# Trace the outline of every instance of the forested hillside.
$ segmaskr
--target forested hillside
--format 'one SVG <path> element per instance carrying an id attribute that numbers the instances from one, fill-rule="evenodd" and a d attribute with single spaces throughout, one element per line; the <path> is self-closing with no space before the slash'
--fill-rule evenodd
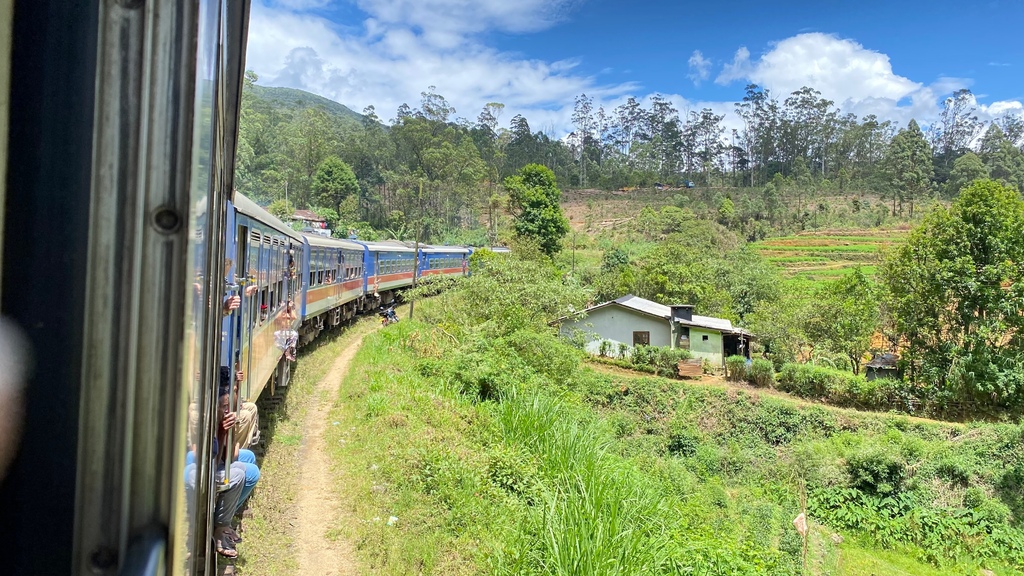
<path id="1" fill-rule="evenodd" d="M 696 198 L 751 235 L 763 237 L 777 230 L 812 228 L 825 213 L 864 197 L 887 203 L 890 215 L 911 219 L 918 208 L 934 199 L 951 200 L 964 184 L 986 175 L 1019 188 L 1024 184 L 1024 119 L 1009 114 L 986 126 L 976 118 L 973 95 L 965 88 L 948 99 L 940 117 L 924 130 L 913 120 L 905 127 L 871 116 L 860 118 L 844 112 L 809 86 L 785 96 L 751 85 L 734 109 L 744 128 L 727 131 L 722 116 L 709 109 L 685 112 L 656 95 L 646 105 L 632 98 L 613 110 L 597 109 L 585 94 L 575 99 L 574 130 L 563 140 L 534 130 L 525 117 L 504 118 L 502 103 L 490 103 L 481 111 L 458 111 L 431 87 L 423 93 L 418 107 L 403 105 L 393 112 L 367 108 L 359 115 L 338 104 L 300 91 L 257 86 L 251 72 L 244 88 L 237 189 L 265 205 L 288 198 L 293 207 L 323 209 L 337 229 L 357 228 L 370 235 L 373 229 L 407 236 L 420 227 L 426 238 L 438 240 L 495 240 L 506 199 L 499 184 L 528 163 L 549 166 L 563 188 L 673 187 L 688 180 L 710 193 Z M 340 185 L 325 177 L 317 184 L 317 172 L 328 158 L 340 158 L 351 170 L 355 185 Z M 692 192 L 667 190 L 663 196 L 693 197 Z"/>
<path id="2" fill-rule="evenodd" d="M 353 529 L 363 561 L 378 573 L 509 574 L 978 574 L 1019 574 L 1024 561 L 1024 465 L 1016 455 L 1022 430 L 1012 423 L 1024 412 L 1024 198 L 1024 121 L 1011 115 L 985 126 L 974 116 L 972 95 L 963 89 L 948 100 L 941 118 L 927 128 L 847 115 L 808 87 L 781 99 L 753 85 L 736 108 L 744 129 L 726 134 L 722 117 L 708 110 L 683 114 L 661 97 L 597 111 L 585 95 L 576 99 L 575 130 L 561 141 L 534 130 L 521 115 L 505 124 L 502 104 L 488 104 L 475 121 L 465 120 L 433 87 L 384 121 L 371 106 L 358 115 L 294 92 L 260 88 L 250 75 L 244 94 L 237 188 L 284 217 L 300 206 L 321 213 L 339 234 L 475 244 L 510 243 L 510 257 L 477 249 L 471 260 L 472 276 L 455 285 L 428 283 L 412 293 L 419 317 L 371 337 L 333 415 L 354 425 L 332 428 L 333 461 L 345 472 L 342 498 L 363 520 Z M 581 353 L 587 334 L 558 335 L 551 322 L 628 293 L 665 304 L 691 303 L 699 314 L 729 319 L 754 333 L 750 361 L 738 355 L 697 368 L 710 378 L 695 384 L 637 374 L 675 375 L 688 350 L 603 345 L 596 360 Z M 890 378 L 866 379 L 864 363 L 883 352 L 897 354 Z M 801 511 L 811 519 L 806 543 L 792 526 Z"/>

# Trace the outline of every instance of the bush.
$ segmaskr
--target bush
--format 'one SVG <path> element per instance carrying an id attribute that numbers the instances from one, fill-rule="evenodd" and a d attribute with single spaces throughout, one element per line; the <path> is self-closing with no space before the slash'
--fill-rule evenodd
<path id="1" fill-rule="evenodd" d="M 696 455 L 701 443 L 699 433 L 694 429 L 687 426 L 674 426 L 668 437 L 668 451 L 675 455 L 687 457 L 692 457 Z"/>
<path id="2" fill-rule="evenodd" d="M 888 410 L 896 408 L 907 408 L 906 403 L 901 401 L 905 392 L 902 386 L 892 386 L 895 381 L 877 380 L 869 382 L 862 376 L 845 371 L 804 364 L 786 363 L 777 376 L 778 389 L 803 397 L 820 400 L 833 405 L 866 409 Z"/>
<path id="3" fill-rule="evenodd" d="M 760 358 L 753 360 L 747 371 L 747 379 L 752 385 L 760 387 L 772 387 L 776 385 L 774 364 L 769 360 Z"/>
<path id="4" fill-rule="evenodd" d="M 746 364 L 747 360 L 744 356 L 734 355 L 727 358 L 725 362 L 726 366 L 726 375 L 728 380 L 737 382 L 746 380 L 747 376 L 747 368 Z"/>
<path id="5" fill-rule="evenodd" d="M 667 347 L 637 346 L 633 350 L 630 360 L 631 364 L 639 369 L 653 372 L 658 375 L 668 377 L 676 377 L 678 373 L 678 362 L 691 358 L 689 350 L 679 349 L 674 349 Z"/>
<path id="6" fill-rule="evenodd" d="M 867 494 L 885 496 L 897 493 L 901 490 L 906 476 L 906 465 L 900 457 L 892 451 L 879 447 L 868 447 L 852 454 L 847 457 L 847 471 L 849 475 L 851 487 L 855 488 Z"/>
<path id="7" fill-rule="evenodd" d="M 654 366 L 657 374 L 662 376 L 671 377 L 678 377 L 678 362 L 692 358 L 690 352 L 684 349 L 674 349 L 667 347 L 657 348 L 655 353 Z"/>

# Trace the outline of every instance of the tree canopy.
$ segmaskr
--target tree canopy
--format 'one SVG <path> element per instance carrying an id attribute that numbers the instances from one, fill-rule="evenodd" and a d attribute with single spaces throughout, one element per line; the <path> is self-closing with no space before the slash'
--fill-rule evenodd
<path id="1" fill-rule="evenodd" d="M 886 261 L 881 274 L 887 289 L 887 304 L 900 338 L 905 341 L 912 379 L 929 387 L 933 396 L 948 403 L 966 402 L 992 406 L 1019 406 L 1024 398 L 1024 316 L 1020 315 L 1024 305 L 1024 202 L 1016 190 L 991 180 L 980 180 L 966 186 L 951 207 L 937 206 L 911 234 L 907 242 L 895 250 Z"/>
<path id="2" fill-rule="evenodd" d="M 537 164 L 529 164 L 521 169 L 519 174 L 505 178 L 504 187 L 509 196 L 509 208 L 514 218 L 513 227 L 516 234 L 536 241 L 544 253 L 550 256 L 560 251 L 562 239 L 569 230 L 569 225 L 560 205 L 561 192 L 557 186 L 554 173 L 547 167 Z"/>

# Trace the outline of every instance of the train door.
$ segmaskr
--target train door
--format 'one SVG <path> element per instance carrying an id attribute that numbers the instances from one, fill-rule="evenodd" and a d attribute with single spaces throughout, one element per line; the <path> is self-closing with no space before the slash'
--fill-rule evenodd
<path id="1" fill-rule="evenodd" d="M 378 295 L 379 286 L 380 270 L 380 253 L 375 251 L 374 255 L 373 278 L 373 291 L 374 295 Z"/>
<path id="2" fill-rule="evenodd" d="M 252 295 L 248 288 L 250 284 L 250 276 L 248 272 L 248 247 L 249 227 L 241 224 L 237 226 L 235 264 L 233 268 L 233 284 L 240 299 L 240 305 L 234 312 L 231 319 L 231 341 L 230 352 L 231 356 L 228 360 L 234 371 L 240 371 L 245 364 L 242 359 L 243 345 L 248 333 L 250 302 Z"/>
<path id="3" fill-rule="evenodd" d="M 243 345 L 244 349 L 241 365 L 245 375 L 243 388 L 245 397 L 249 397 L 249 392 L 252 386 L 252 354 L 253 334 L 256 329 L 260 312 L 260 253 L 262 241 L 262 233 L 258 230 L 252 230 L 249 235 L 249 239 L 247 251 L 248 271 L 247 287 L 255 287 L 246 306 L 245 332 Z"/>

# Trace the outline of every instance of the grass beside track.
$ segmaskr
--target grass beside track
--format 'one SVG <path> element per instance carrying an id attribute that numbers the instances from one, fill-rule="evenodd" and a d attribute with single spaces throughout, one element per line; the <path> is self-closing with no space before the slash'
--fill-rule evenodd
<path id="1" fill-rule="evenodd" d="M 368 574 L 414 574 L 662 574 L 675 561 L 684 574 L 796 574 L 800 544 L 790 524 L 800 509 L 800 495 L 792 474 L 807 457 L 819 460 L 816 474 L 835 475 L 842 463 L 840 452 L 854 446 L 883 445 L 903 447 L 920 455 L 939 454 L 954 440 L 962 447 L 986 437 L 1008 432 L 994 426 L 964 427 L 891 415 L 833 409 L 751 391 L 729 390 L 659 378 L 599 373 L 583 366 L 574 370 L 573 382 L 562 387 L 522 389 L 497 402 L 469 394 L 445 366 L 456 344 L 441 328 L 406 321 L 369 336 L 354 360 L 332 414 L 326 438 L 337 479 L 336 489 L 353 521 L 336 527 L 336 535 L 354 541 Z M 813 524 L 805 573 L 823 576 L 977 575 L 982 566 L 969 561 L 946 563 L 940 568 L 916 559 L 914 550 L 880 549 L 860 538 Z M 994 565 L 986 566 L 1000 576 L 1020 573 Z"/>
<path id="2" fill-rule="evenodd" d="M 276 397 L 261 402 L 260 418 L 266 422 L 265 453 L 260 461 L 261 479 L 250 499 L 249 506 L 253 516 L 243 521 L 245 541 L 238 546 L 240 556 L 236 562 L 240 573 L 246 576 L 277 576 L 296 573 L 298 568 L 294 540 L 294 529 L 297 523 L 295 504 L 297 495 L 304 487 L 300 485 L 298 475 L 303 454 L 304 424 L 307 412 L 319 400 L 315 392 L 318 383 L 326 375 L 334 360 L 356 337 L 356 332 L 368 329 L 377 320 L 367 317 L 348 327 L 326 333 L 301 352 L 294 366 L 290 385 L 285 389 L 278 389 Z"/>

